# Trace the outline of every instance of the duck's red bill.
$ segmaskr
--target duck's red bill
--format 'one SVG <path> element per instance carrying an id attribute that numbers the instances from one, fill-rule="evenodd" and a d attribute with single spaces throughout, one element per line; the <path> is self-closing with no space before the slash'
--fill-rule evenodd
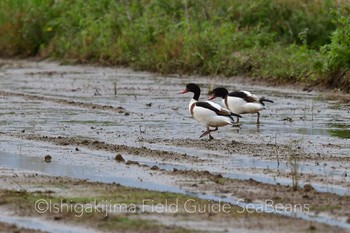
<path id="1" fill-rule="evenodd" d="M 181 92 L 178 94 L 183 94 L 189 92 L 189 91 L 190 90 L 186 89 Z"/>
<path id="2" fill-rule="evenodd" d="M 211 94 L 208 98 L 208 100 L 211 100 L 216 98 L 216 96 L 212 95 Z"/>

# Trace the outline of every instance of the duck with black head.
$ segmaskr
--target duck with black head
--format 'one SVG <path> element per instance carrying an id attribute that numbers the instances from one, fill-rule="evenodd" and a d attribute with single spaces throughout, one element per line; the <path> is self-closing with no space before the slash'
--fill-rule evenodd
<path id="1" fill-rule="evenodd" d="M 209 101 L 217 97 L 221 97 L 223 105 L 233 113 L 242 114 L 252 114 L 257 113 L 257 124 L 260 124 L 260 111 L 266 109 L 264 101 L 265 102 L 275 103 L 273 101 L 264 97 L 259 97 L 247 91 L 236 91 L 229 93 L 227 89 L 222 87 L 218 87 L 211 91 L 210 94 Z M 239 118 L 237 118 L 237 122 L 239 122 Z"/>
<path id="2" fill-rule="evenodd" d="M 232 115 L 239 117 L 241 117 L 239 114 L 231 113 L 228 109 L 224 108 L 217 104 L 211 101 L 198 101 L 200 96 L 201 91 L 199 86 L 194 83 L 190 83 L 186 85 L 186 89 L 179 93 L 182 94 L 190 92 L 194 94 L 192 99 L 190 101 L 189 106 L 189 112 L 193 118 L 204 125 L 207 129 L 200 137 L 200 138 L 206 135 L 209 135 L 209 139 L 213 139 L 211 132 L 219 130 L 217 128 L 227 125 L 234 125 L 234 120 L 232 117 Z M 210 129 L 210 127 L 214 127 L 214 129 Z"/>

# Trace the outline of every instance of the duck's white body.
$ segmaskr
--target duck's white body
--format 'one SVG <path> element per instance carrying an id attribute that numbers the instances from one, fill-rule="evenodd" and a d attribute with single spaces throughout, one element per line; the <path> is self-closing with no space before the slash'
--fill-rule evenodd
<path id="1" fill-rule="evenodd" d="M 186 84 L 186 89 L 179 94 L 183 94 L 189 92 L 195 93 L 193 97 L 190 101 L 188 108 L 191 116 L 199 122 L 206 126 L 207 130 L 200 137 L 207 135 L 209 135 L 209 139 L 213 139 L 210 133 L 219 129 L 217 128 L 225 125 L 234 124 L 234 121 L 232 117 L 232 113 L 228 109 L 224 108 L 217 104 L 213 102 L 209 101 L 200 102 L 198 100 L 200 96 L 200 89 L 198 85 L 193 83 Z M 215 129 L 210 129 L 210 127 L 215 127 Z M 241 116 L 236 114 L 237 118 Z"/>
<path id="2" fill-rule="evenodd" d="M 198 106 L 196 106 L 197 101 L 195 99 L 191 99 L 190 103 L 189 104 L 189 111 L 193 118 L 195 119 L 207 127 L 219 127 L 224 126 L 230 124 L 234 124 L 234 120 L 230 117 L 230 111 L 213 102 L 209 101 L 204 101 L 209 104 L 219 112 L 226 113 L 227 115 L 228 116 L 221 115 L 217 115 L 217 113 L 210 109 Z"/>
<path id="3" fill-rule="evenodd" d="M 266 107 L 259 102 L 248 102 L 242 98 L 236 97 L 227 96 L 225 99 L 222 99 L 222 104 L 232 112 L 235 113 L 239 114 L 256 113 L 264 109 L 266 109 Z"/>
<path id="4" fill-rule="evenodd" d="M 229 109 L 232 113 L 241 114 L 246 114 L 251 113 L 249 114 L 257 113 L 257 123 L 259 124 L 260 115 L 259 111 L 266 109 L 264 102 L 269 102 L 273 103 L 273 101 L 263 97 L 259 98 L 259 97 L 247 91 L 237 91 L 229 93 L 226 88 L 219 87 L 214 89 L 211 93 L 210 99 L 213 99 L 217 97 L 222 97 L 222 102 L 225 107 Z M 236 120 L 239 122 L 239 119 Z"/>

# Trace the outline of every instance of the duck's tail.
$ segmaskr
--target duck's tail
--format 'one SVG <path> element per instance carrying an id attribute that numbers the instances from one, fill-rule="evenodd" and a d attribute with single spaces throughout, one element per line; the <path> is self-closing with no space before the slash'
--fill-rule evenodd
<path id="1" fill-rule="evenodd" d="M 231 125 L 235 124 L 235 121 L 231 115 L 224 116 L 226 117 L 226 122 Z"/>
<path id="2" fill-rule="evenodd" d="M 231 116 L 235 116 L 241 118 L 243 117 L 239 114 L 233 113 L 231 111 Z"/>
<path id="3" fill-rule="evenodd" d="M 235 125 L 236 123 L 233 117 L 235 117 L 233 116 L 241 118 L 242 116 L 238 114 L 230 112 L 232 113 L 229 115 L 227 115 L 229 122 L 230 125 Z"/>
<path id="4" fill-rule="evenodd" d="M 259 100 L 259 101 L 262 105 L 266 105 L 265 104 L 264 102 L 268 102 L 273 103 L 275 102 L 271 100 L 264 97 L 261 97 Z"/>

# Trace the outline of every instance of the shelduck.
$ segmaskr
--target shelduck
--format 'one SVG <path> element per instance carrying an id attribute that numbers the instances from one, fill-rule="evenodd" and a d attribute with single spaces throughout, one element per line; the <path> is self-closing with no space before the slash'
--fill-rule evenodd
<path id="1" fill-rule="evenodd" d="M 239 117 L 242 117 L 237 114 L 232 114 L 228 109 L 224 108 L 217 104 L 211 101 L 207 101 L 199 102 L 200 93 L 201 91 L 198 85 L 193 83 L 188 83 L 184 91 L 179 93 L 182 94 L 189 92 L 195 93 L 193 97 L 190 101 L 188 108 L 189 108 L 189 112 L 193 118 L 204 125 L 208 129 L 200 137 L 200 138 L 208 134 L 209 135 L 209 139 L 213 139 L 210 132 L 217 131 L 219 127 L 227 125 L 234 125 L 234 120 L 232 117 L 232 115 Z M 210 127 L 215 127 L 214 129 L 210 129 Z"/>
<path id="2" fill-rule="evenodd" d="M 236 91 L 229 93 L 226 88 L 219 87 L 211 91 L 209 99 L 211 100 L 217 97 L 222 97 L 222 104 L 232 112 L 238 114 L 250 114 L 257 113 L 257 124 L 260 124 L 260 110 L 266 109 L 264 101 L 265 102 L 275 103 L 271 100 L 267 99 L 264 97 L 259 98 L 259 97 L 247 91 Z M 237 122 L 239 122 L 239 118 L 237 118 Z"/>

